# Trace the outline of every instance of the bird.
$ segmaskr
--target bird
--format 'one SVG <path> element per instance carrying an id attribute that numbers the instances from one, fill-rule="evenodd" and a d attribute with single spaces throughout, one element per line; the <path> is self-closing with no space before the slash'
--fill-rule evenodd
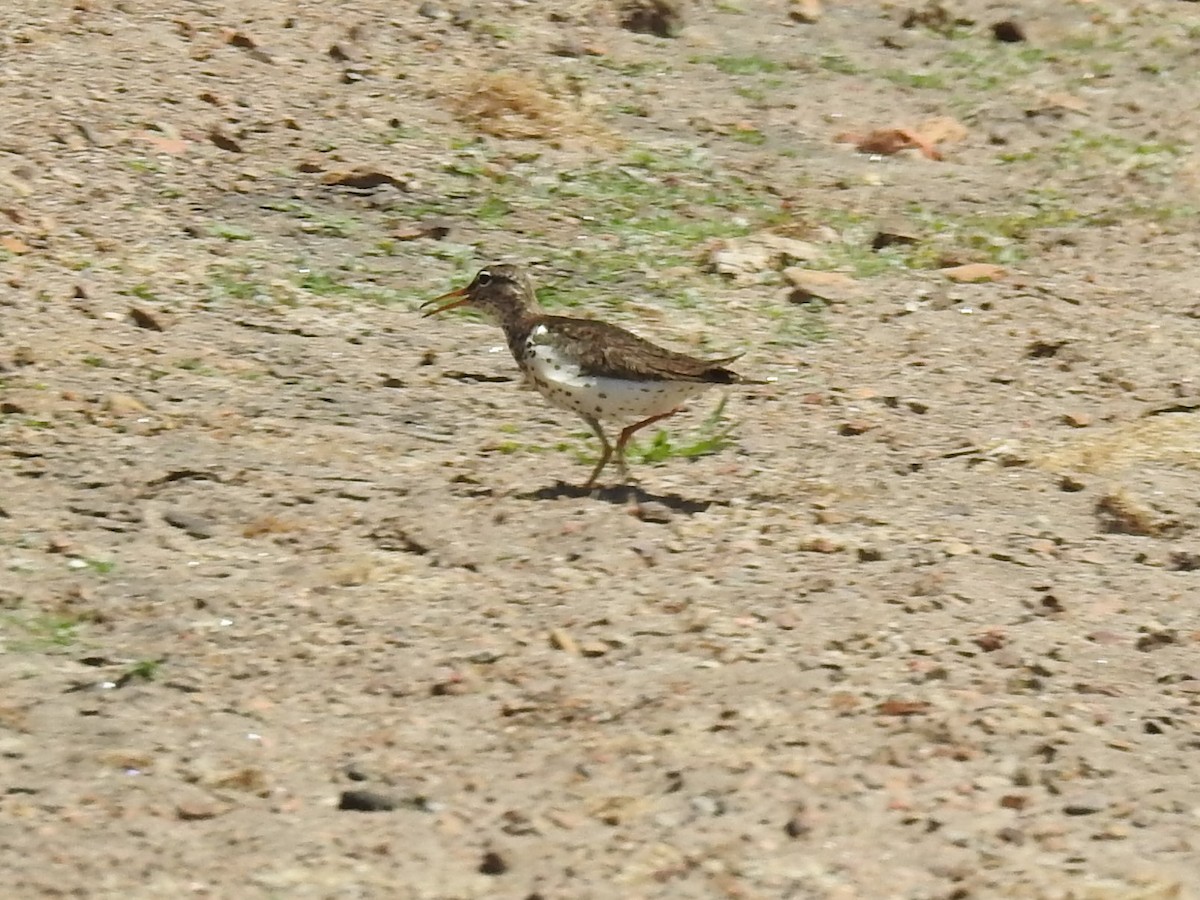
<path id="1" fill-rule="evenodd" d="M 519 265 L 496 263 L 480 269 L 469 284 L 420 304 L 425 318 L 462 307 L 477 310 L 503 329 L 510 352 L 526 379 L 552 405 L 578 414 L 601 442 L 601 456 L 582 488 L 591 489 L 614 454 L 623 481 L 630 480 L 624 452 L 633 434 L 680 411 L 684 402 L 717 385 L 754 385 L 768 382 L 747 378 L 726 367 L 743 354 L 706 359 L 663 348 L 619 326 L 597 320 L 547 314 L 538 303 L 531 278 Z M 614 446 L 607 437 L 601 422 L 622 423 L 635 420 L 621 429 Z"/>

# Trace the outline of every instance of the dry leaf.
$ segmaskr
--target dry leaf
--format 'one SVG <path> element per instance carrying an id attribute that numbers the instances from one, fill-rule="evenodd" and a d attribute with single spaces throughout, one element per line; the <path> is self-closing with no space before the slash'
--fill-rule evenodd
<path id="1" fill-rule="evenodd" d="M 938 160 L 942 159 L 941 153 L 914 130 L 901 128 L 877 129 L 867 133 L 848 132 L 837 135 L 834 140 L 843 143 L 853 143 L 860 152 L 868 154 L 892 155 L 906 149 L 916 149 L 929 159 Z"/>
<path id="2" fill-rule="evenodd" d="M 908 716 L 928 713 L 932 706 L 928 701 L 890 699 L 878 704 L 877 711 L 880 715 L 895 716 Z"/>
<path id="3" fill-rule="evenodd" d="M 223 29 L 223 36 L 225 40 L 229 45 L 242 49 L 255 49 L 259 44 L 250 36 L 242 32 L 231 29 Z"/>
<path id="4" fill-rule="evenodd" d="M 992 628 L 970 639 L 984 652 L 993 652 L 1003 647 L 1007 641 L 1007 637 L 1003 630 L 996 628 Z"/>
<path id="5" fill-rule="evenodd" d="M 332 172 L 322 177 L 321 182 L 326 185 L 350 188 L 360 190 L 370 190 L 386 184 L 403 191 L 408 189 L 408 185 L 404 180 L 385 172 L 367 167 L 360 167 L 349 171 Z"/>
<path id="6" fill-rule="evenodd" d="M 187 152 L 188 142 L 180 138 L 174 138 L 151 132 L 143 132 L 139 137 L 159 152 L 174 155 L 181 155 Z"/>
<path id="7" fill-rule="evenodd" d="M 941 269 L 941 274 L 954 281 L 962 283 L 996 281 L 1006 276 L 1006 270 L 998 265 L 987 263 L 970 263 Z"/>
<path id="8" fill-rule="evenodd" d="M 951 117 L 937 117 L 923 122 L 915 129 L 915 133 L 925 142 L 930 145 L 957 143 L 965 139 L 969 134 L 967 127 L 957 120 Z"/>
<path id="9" fill-rule="evenodd" d="M 217 125 L 212 127 L 208 133 L 208 137 L 212 142 L 217 147 L 228 152 L 239 153 L 243 152 L 243 149 L 239 142 L 226 132 L 221 126 Z"/>
<path id="10" fill-rule="evenodd" d="M 783 270 L 784 278 L 796 287 L 850 287 L 858 284 L 857 280 L 846 274 L 835 272 L 807 270 L 795 267 L 790 267 Z"/>
<path id="11" fill-rule="evenodd" d="M 782 275 L 794 289 L 788 296 L 789 303 L 801 303 L 813 298 L 829 301 L 844 298 L 855 292 L 858 282 L 852 277 L 842 273 L 810 270 L 797 267 L 788 267 L 783 270 Z"/>
<path id="12" fill-rule="evenodd" d="M 649 34 L 662 38 L 673 38 L 678 36 L 684 24 L 682 6 L 677 0 L 624 0 L 620 8 L 622 28 L 638 33 Z"/>
<path id="13" fill-rule="evenodd" d="M 820 257 L 821 252 L 814 244 L 792 238 L 770 231 L 763 231 L 744 237 L 713 241 L 707 251 L 709 271 L 729 276 L 739 281 L 757 281 L 764 272 L 796 263 L 812 261 Z"/>
<path id="14" fill-rule="evenodd" d="M 22 239 L 9 235 L 0 237 L 0 245 L 6 250 L 14 254 L 23 254 L 29 252 L 31 248 Z"/>
<path id="15" fill-rule="evenodd" d="M 861 706 L 861 699 L 855 694 L 845 691 L 833 692 L 829 697 L 829 708 L 835 712 L 840 713 L 847 713 L 852 712 Z"/>
<path id="16" fill-rule="evenodd" d="M 559 132 L 567 110 L 564 104 L 538 87 L 532 78 L 509 72 L 496 72 L 479 77 L 459 101 L 460 117 L 475 124 L 480 131 L 502 138 L 544 138 Z"/>
<path id="17" fill-rule="evenodd" d="M 392 238 L 403 241 L 416 240 L 422 238 L 430 238 L 434 240 L 441 240 L 449 235 L 453 227 L 451 220 L 439 217 L 435 217 L 411 225 L 399 228 L 392 232 Z"/>
<path id="18" fill-rule="evenodd" d="M 1088 111 L 1088 104 L 1084 99 L 1065 92 L 1056 92 L 1045 95 L 1042 99 L 1041 109 L 1063 109 L 1069 111 L 1082 113 Z"/>
<path id="19" fill-rule="evenodd" d="M 791 0 L 788 16 L 791 20 L 805 24 L 814 24 L 819 20 L 822 14 L 822 6 L 820 0 Z"/>
<path id="20" fill-rule="evenodd" d="M 161 332 L 166 330 L 167 320 L 159 313 L 136 306 L 131 306 L 128 311 L 129 316 L 132 322 L 139 327 L 144 329 Z"/>
<path id="21" fill-rule="evenodd" d="M 848 132 L 835 136 L 837 142 L 853 143 L 861 153 L 891 155 L 904 150 L 913 149 L 920 151 L 927 159 L 940 160 L 944 157 L 937 148 L 938 144 L 954 143 L 963 140 L 969 133 L 966 127 L 952 117 L 939 117 L 922 122 L 917 128 L 892 128 L 876 129 L 866 133 Z"/>
<path id="22" fill-rule="evenodd" d="M 246 50 L 251 57 L 261 62 L 273 64 L 274 60 L 270 53 L 263 49 L 260 43 L 249 34 L 231 29 L 223 29 L 223 36 L 228 45 L 241 49 Z"/>
<path id="23" fill-rule="evenodd" d="M 471 77 L 455 100 L 457 116 L 480 132 L 504 139 L 527 139 L 587 145 L 590 149 L 617 144 L 615 136 L 600 125 L 598 116 L 558 98 L 543 86 L 538 79 L 527 74 L 501 70 Z"/>

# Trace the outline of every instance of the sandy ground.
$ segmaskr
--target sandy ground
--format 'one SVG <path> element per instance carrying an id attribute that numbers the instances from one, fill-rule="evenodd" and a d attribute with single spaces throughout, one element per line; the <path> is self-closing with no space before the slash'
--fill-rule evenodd
<path id="1" fill-rule="evenodd" d="M 7 2 L 0 13 L 0 840 L 6 897 L 451 898 L 1155 898 L 1200 896 L 1200 538 L 1200 303 L 1197 299 L 1200 95 L 1194 2 L 1014 4 L 731 1 L 631 10 L 599 2 Z M 529 265 L 549 306 L 608 319 L 692 352 L 747 352 L 738 368 L 772 383 L 706 399 L 635 453 L 636 488 L 579 491 L 596 450 L 580 423 L 523 390 L 496 329 L 464 315 L 423 321 L 415 307 L 499 257 Z"/>

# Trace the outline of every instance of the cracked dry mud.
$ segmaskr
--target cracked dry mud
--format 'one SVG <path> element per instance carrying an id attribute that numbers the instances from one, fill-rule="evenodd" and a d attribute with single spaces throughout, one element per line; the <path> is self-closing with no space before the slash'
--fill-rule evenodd
<path id="1" fill-rule="evenodd" d="M 1199 892 L 1200 486 L 1196 208 L 1200 194 L 1195 3 L 1179 2 L 1020 4 L 705 2 L 634 13 L 603 2 L 11 2 L 0 10 L 0 675 L 0 837 L 6 897 L 819 898 L 1168 898 Z M 415 307 L 498 257 L 530 264 L 548 306 L 611 319 L 672 347 L 713 354 L 748 350 L 739 367 L 773 382 L 729 397 L 729 446 L 688 459 L 716 397 L 670 423 L 666 460 L 634 462 L 637 490 L 578 491 L 595 449 L 574 419 L 522 391 L 496 329 L 466 317 L 421 321 Z M 877 129 L 912 148 L 893 155 L 859 154 L 851 142 Z"/>

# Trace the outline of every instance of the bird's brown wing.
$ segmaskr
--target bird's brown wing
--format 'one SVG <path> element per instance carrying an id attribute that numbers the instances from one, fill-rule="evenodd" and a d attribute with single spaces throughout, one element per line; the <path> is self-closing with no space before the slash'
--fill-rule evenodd
<path id="1" fill-rule="evenodd" d="M 554 337 L 580 361 L 581 373 L 585 375 L 644 380 L 675 381 L 721 384 L 752 383 L 736 373 L 724 367 L 742 354 L 715 359 L 703 359 L 663 348 L 620 327 L 604 322 L 552 316 L 544 319 Z"/>

